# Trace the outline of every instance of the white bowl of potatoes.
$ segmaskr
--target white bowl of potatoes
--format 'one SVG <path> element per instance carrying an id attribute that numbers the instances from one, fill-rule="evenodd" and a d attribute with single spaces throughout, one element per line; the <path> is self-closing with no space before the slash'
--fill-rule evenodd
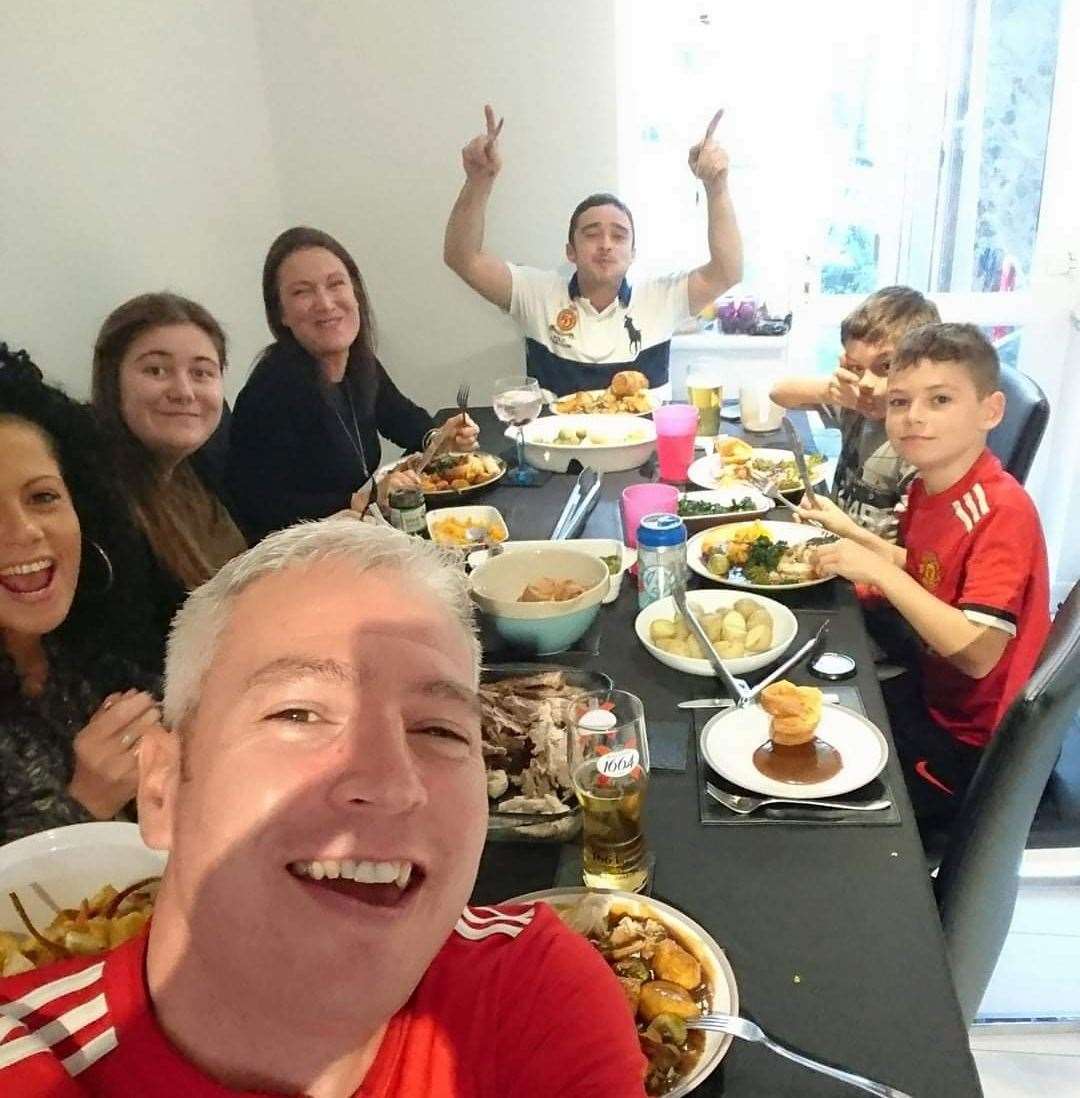
<path id="1" fill-rule="evenodd" d="M 700 590 L 687 593 L 688 603 L 709 636 L 728 670 L 736 676 L 761 669 L 779 658 L 791 645 L 797 634 L 798 626 L 794 615 L 785 605 L 765 597 L 742 595 L 736 591 Z M 702 654 L 697 640 L 679 614 L 672 596 L 658 600 L 639 612 L 635 620 L 635 630 L 643 646 L 660 662 L 676 670 L 704 677 L 714 677 L 712 666 Z"/>

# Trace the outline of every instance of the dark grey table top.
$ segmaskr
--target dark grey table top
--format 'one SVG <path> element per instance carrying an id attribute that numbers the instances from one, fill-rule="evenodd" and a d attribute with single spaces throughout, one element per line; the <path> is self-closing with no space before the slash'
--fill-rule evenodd
<path id="1" fill-rule="evenodd" d="M 951 983 L 928 874 L 897 763 L 891 758 L 886 773 L 903 822 L 898 826 L 703 826 L 699 821 L 694 750 L 691 744 L 686 772 L 654 772 L 649 788 L 647 838 L 657 858 L 652 892 L 695 918 L 725 948 L 736 975 L 742 1012 L 758 1021 L 773 1037 L 811 1055 L 897 1087 L 912 1095 L 957 1098 L 982 1094 Z M 648 721 L 682 720 L 676 701 L 717 693 L 712 680 L 692 678 L 658 664 L 639 644 L 632 628 L 638 605 L 632 584 L 626 582 L 617 601 L 602 610 L 599 655 L 551 658 L 602 670 L 643 699 Z M 695 1093 L 750 1098 L 848 1096 L 858 1091 L 783 1060 L 759 1046 L 736 1042 L 718 1072 Z M 888 726 L 859 607 L 849 584 L 838 581 L 775 596 L 791 607 L 830 611 L 830 648 L 851 654 L 859 666 L 856 680 L 869 718 L 887 732 Z M 486 904 L 554 884 L 560 855 L 559 847 L 489 842 L 473 899 Z M 537 489 L 496 487 L 477 500 L 500 508 L 515 539 L 546 538 L 569 491 L 573 478 L 559 474 Z M 617 501 L 623 486 L 649 478 L 638 471 L 605 475 L 601 499 L 580 536 L 618 537 Z M 509 445 L 489 409 L 472 413 L 482 428 L 483 448 L 502 453 Z M 755 445 L 784 446 L 781 435 L 753 435 Z"/>

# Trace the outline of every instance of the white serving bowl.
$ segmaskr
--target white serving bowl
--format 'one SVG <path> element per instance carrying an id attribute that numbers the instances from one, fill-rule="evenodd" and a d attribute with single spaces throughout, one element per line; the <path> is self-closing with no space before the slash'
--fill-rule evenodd
<path id="1" fill-rule="evenodd" d="M 426 523 L 429 535 L 435 544 L 448 548 L 469 549 L 469 544 L 441 540 L 437 533 L 437 528 L 448 519 L 459 519 L 467 526 L 472 525 L 487 528 L 495 527 L 501 535 L 500 541 L 505 541 L 509 536 L 507 525 L 501 513 L 495 507 L 483 505 L 447 507 L 426 511 Z"/>
<path id="2" fill-rule="evenodd" d="M 162 874 L 167 854 L 149 849 L 142 841 L 136 824 L 110 821 L 76 824 L 36 833 L 0 847 L 0 929 L 24 934 L 25 928 L 8 899 L 8 892 L 16 892 L 34 924 L 40 928 L 49 924 L 56 913 L 41 895 L 49 897 L 58 908 L 76 908 L 82 899 L 91 897 L 107 883 L 120 890 L 144 878 Z"/>
<path id="3" fill-rule="evenodd" d="M 605 472 L 625 471 L 636 468 L 648 459 L 656 448 L 656 428 L 651 420 L 628 414 L 595 414 L 591 415 L 566 415 L 542 417 L 525 426 L 523 430 L 525 456 L 527 463 L 539 469 L 565 473 L 571 461 L 576 459 L 584 466 Z M 555 443 L 554 439 L 560 430 L 573 430 L 584 429 L 591 437 L 607 440 L 602 442 L 585 442 L 578 444 Z M 507 428 L 506 437 L 517 440 L 516 428 Z"/>
<path id="4" fill-rule="evenodd" d="M 575 539 L 557 542 L 558 546 L 599 558 L 618 557 L 622 561 L 619 570 L 610 576 L 610 586 L 607 594 L 602 601 L 605 605 L 614 602 L 620 593 L 624 574 L 636 561 L 636 550 L 628 548 L 616 539 L 593 538 L 595 539 Z M 530 550 L 551 546 L 553 542 L 538 540 L 525 540 L 521 541 L 508 541 L 500 547 L 502 553 Z M 490 555 L 488 549 L 478 549 L 468 556 L 468 562 L 471 568 L 478 568 Z"/>
<path id="5" fill-rule="evenodd" d="M 596 556 L 562 547 L 560 543 L 545 543 L 541 547 L 491 556 L 470 574 L 470 586 L 473 599 L 481 610 L 489 617 L 500 636 L 514 646 L 542 655 L 564 651 L 584 635 L 595 619 L 610 585 L 610 575 L 606 564 Z M 529 584 L 545 577 L 574 580 L 586 589 L 573 599 L 556 602 L 519 602 L 519 597 Z"/>
<path id="6" fill-rule="evenodd" d="M 773 646 L 765 651 L 722 661 L 732 674 L 740 675 L 763 668 L 781 657 L 796 638 L 798 627 L 794 614 L 785 606 L 771 599 L 730 590 L 699 590 L 686 593 L 689 607 L 709 614 L 720 609 L 731 609 L 741 598 L 748 598 L 764 607 L 770 614 L 773 624 Z M 666 651 L 653 644 L 650 637 L 650 625 L 660 619 L 673 620 L 678 612 L 673 598 L 669 596 L 656 601 L 640 611 L 635 620 L 635 631 L 643 646 L 660 662 L 676 670 L 704 677 L 714 677 L 714 672 L 708 660 L 687 657 Z"/>

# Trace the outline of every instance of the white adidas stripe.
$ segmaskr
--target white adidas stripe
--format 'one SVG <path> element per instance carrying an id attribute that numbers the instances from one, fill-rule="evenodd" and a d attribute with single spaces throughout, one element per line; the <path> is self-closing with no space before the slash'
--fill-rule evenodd
<path id="1" fill-rule="evenodd" d="M 494 935 L 499 934 L 515 938 L 528 927 L 504 923 L 500 923 L 481 928 L 474 928 L 460 919 L 455 927 L 455 932 L 462 937 L 471 940 L 481 940 Z"/>
<path id="2" fill-rule="evenodd" d="M 115 1028 L 111 1026 L 90 1041 L 76 1052 L 65 1058 L 62 1062 L 64 1067 L 70 1076 L 74 1077 L 117 1047 L 118 1041 Z"/>
<path id="3" fill-rule="evenodd" d="M 76 1035 L 82 1030 L 106 1015 L 108 1010 L 105 996 L 103 992 L 88 1002 L 73 1008 L 29 1035 L 18 1038 L 6 1045 L 0 1046 L 0 1068 L 9 1066 L 38 1053 Z"/>
<path id="4" fill-rule="evenodd" d="M 974 524 L 958 500 L 953 500 L 952 507 L 954 513 L 960 520 L 964 526 L 966 531 L 969 533 L 974 529 Z"/>
<path id="5" fill-rule="evenodd" d="M 8 1035 L 24 1024 L 20 1021 L 9 1017 L 3 1013 L 3 1006 L 0 1004 L 0 1044 L 4 1041 Z"/>
<path id="6" fill-rule="evenodd" d="M 972 488 L 972 492 L 978 502 L 982 517 L 989 513 L 989 505 L 983 488 L 981 483 L 975 483 Z"/>
<path id="7" fill-rule="evenodd" d="M 33 990 L 21 998 L 3 1006 L 3 1013 L 9 1017 L 18 1020 L 56 999 L 88 987 L 101 978 L 105 964 L 97 963 L 71 975 L 60 978 Z"/>
<path id="8" fill-rule="evenodd" d="M 480 927 L 497 923 L 512 923 L 527 926 L 532 920 L 535 914 L 531 909 L 518 915 L 512 915 L 490 909 L 493 913 L 487 916 L 475 914 L 479 910 L 485 909 L 467 908 L 463 912 L 462 919 L 471 925 Z"/>

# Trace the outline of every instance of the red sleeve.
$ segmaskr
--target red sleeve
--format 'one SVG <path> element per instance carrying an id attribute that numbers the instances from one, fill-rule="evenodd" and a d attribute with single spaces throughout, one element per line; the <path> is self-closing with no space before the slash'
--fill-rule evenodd
<path id="1" fill-rule="evenodd" d="M 565 927 L 548 907 L 538 905 L 537 924 L 530 929 L 530 950 L 520 963 L 521 982 L 516 1006 L 500 1034 L 499 1046 L 514 1052 L 500 1066 L 499 1093 L 521 1098 L 597 1098 L 643 1098 L 646 1062 L 639 1045 L 635 1024 L 620 986 L 604 960 L 584 938 Z"/>
<path id="2" fill-rule="evenodd" d="M 1014 635 L 1030 579 L 1035 569 L 1038 554 L 1045 552 L 1038 520 L 1032 507 L 996 507 L 974 529 L 956 604 L 974 623 L 989 625 Z"/>

